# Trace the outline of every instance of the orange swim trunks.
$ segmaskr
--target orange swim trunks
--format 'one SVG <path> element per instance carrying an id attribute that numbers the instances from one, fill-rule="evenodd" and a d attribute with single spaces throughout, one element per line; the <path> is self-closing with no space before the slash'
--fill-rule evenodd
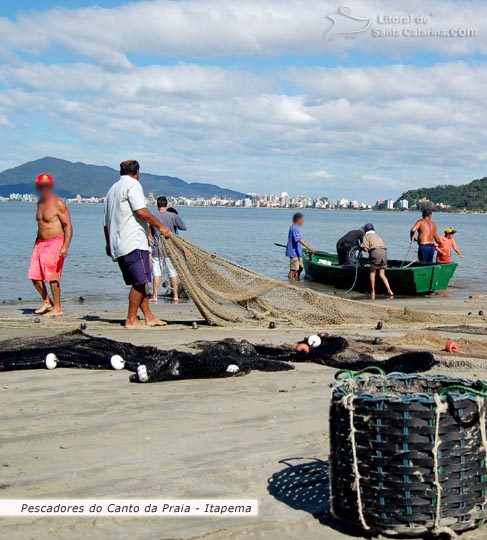
<path id="1" fill-rule="evenodd" d="M 38 240 L 34 247 L 30 263 L 28 274 L 28 278 L 32 280 L 40 280 L 48 282 L 60 281 L 65 258 L 60 257 L 59 254 L 64 242 L 64 237 L 56 237 L 48 240 Z"/>

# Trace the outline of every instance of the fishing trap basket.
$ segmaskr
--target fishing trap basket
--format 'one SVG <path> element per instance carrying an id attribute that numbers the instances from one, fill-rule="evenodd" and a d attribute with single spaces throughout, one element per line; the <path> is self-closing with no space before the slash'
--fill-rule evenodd
<path id="1" fill-rule="evenodd" d="M 378 369 L 375 374 L 339 372 L 332 387 L 330 417 L 330 487 L 332 512 L 336 518 L 373 533 L 392 535 L 419 536 L 429 532 L 434 534 L 447 533 L 451 535 L 483 525 L 487 517 L 487 446 L 486 423 L 487 383 L 438 375 L 430 376 L 397 373 L 386 375 Z"/>

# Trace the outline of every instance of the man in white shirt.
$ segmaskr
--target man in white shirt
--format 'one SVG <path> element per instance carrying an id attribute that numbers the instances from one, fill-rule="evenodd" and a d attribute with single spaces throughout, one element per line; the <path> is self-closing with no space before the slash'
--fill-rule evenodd
<path id="1" fill-rule="evenodd" d="M 104 227 L 107 255 L 118 263 L 126 284 L 132 287 L 129 296 L 129 305 L 125 328 L 130 329 L 137 329 L 143 327 L 137 316 L 139 308 L 143 313 L 146 325 L 150 327 L 163 326 L 167 324 L 159 319 L 151 312 L 146 291 L 146 284 L 151 281 L 150 253 L 148 234 L 149 225 L 155 227 L 164 237 L 169 238 L 172 234 L 146 207 L 143 189 L 139 181 L 139 162 L 132 160 L 121 162 L 120 169 L 120 179 L 109 190 L 106 197 Z"/>

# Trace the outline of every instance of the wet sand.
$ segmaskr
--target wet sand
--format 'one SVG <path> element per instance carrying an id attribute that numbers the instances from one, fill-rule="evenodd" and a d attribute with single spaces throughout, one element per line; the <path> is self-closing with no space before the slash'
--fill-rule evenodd
<path id="1" fill-rule="evenodd" d="M 254 372 L 244 377 L 159 383 L 143 385 L 128 383 L 128 372 L 71 370 L 63 369 L 0 373 L 1 416 L 0 498 L 254 498 L 259 500 L 259 517 L 95 518 L 1 518 L 0 531 L 5 538 L 40 540 L 55 537 L 66 539 L 144 539 L 285 540 L 346 539 L 353 534 L 330 519 L 327 502 L 326 465 L 328 450 L 328 420 L 329 388 L 335 369 L 312 364 L 299 364 L 294 371 L 271 373 Z M 309 329 L 250 329 L 201 327 L 193 331 L 190 323 L 201 318 L 191 304 L 171 305 L 160 303 L 154 311 L 173 323 L 167 328 L 127 331 L 120 326 L 125 310 L 101 308 L 98 304 L 66 304 L 66 318 L 36 323 L 34 315 L 21 313 L 34 305 L 5 305 L 0 307 L 0 340 L 39 335 L 51 335 L 86 324 L 90 334 L 165 348 L 182 348 L 197 340 L 216 340 L 233 337 L 259 343 L 290 344 L 309 333 Z M 476 313 L 487 308 L 487 299 L 431 299 L 403 301 L 445 313 L 445 326 L 449 315 L 473 312 L 471 329 L 433 331 L 420 327 L 388 327 L 376 332 L 374 320 L 359 326 L 334 327 L 333 332 L 347 337 L 368 339 L 379 334 L 393 348 L 430 348 L 443 363 L 436 372 L 474 377 L 487 378 L 486 334 L 485 323 Z M 309 461 L 314 472 L 325 480 L 315 488 L 316 499 L 307 498 L 291 481 L 291 473 L 299 473 L 298 464 Z M 461 354 L 453 358 L 440 350 L 448 336 L 466 340 Z M 485 538 L 486 528 L 463 535 L 473 539 Z M 385 356 L 385 347 L 378 352 Z"/>

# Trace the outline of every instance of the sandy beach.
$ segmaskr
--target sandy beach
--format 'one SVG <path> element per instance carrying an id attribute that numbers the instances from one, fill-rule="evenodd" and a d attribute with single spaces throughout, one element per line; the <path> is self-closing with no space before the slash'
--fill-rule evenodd
<path id="1" fill-rule="evenodd" d="M 231 539 L 345 539 L 355 534 L 330 518 L 327 479 L 329 386 L 336 370 L 315 364 L 299 364 L 294 371 L 274 373 L 253 372 L 248 376 L 225 379 L 179 381 L 141 385 L 130 383 L 128 371 L 92 371 L 68 369 L 5 372 L 0 374 L 2 445 L 0 464 L 0 497 L 7 498 L 249 498 L 259 500 L 259 517 L 71 518 L 2 518 L 0 530 L 4 538 L 40 540 L 55 537 L 70 539 Z M 202 319 L 190 302 L 177 306 L 161 303 L 154 310 L 172 323 L 168 328 L 126 332 L 120 324 L 124 316 L 123 308 L 111 309 L 87 302 L 83 303 L 66 303 L 66 318 L 36 322 L 29 303 L 10 303 L 0 307 L 0 340 L 51 335 L 73 329 L 86 321 L 88 334 L 140 344 L 183 349 L 196 340 L 219 340 L 228 336 L 257 343 L 290 344 L 317 329 L 257 329 L 217 328 L 201 325 L 194 331 L 190 322 Z M 487 333 L 484 319 L 476 315 L 487 308 L 487 299 L 436 299 L 396 300 L 396 304 L 444 312 L 447 327 L 449 314 L 473 313 L 470 328 L 436 331 L 422 327 L 386 327 L 380 332 L 374 329 L 377 321 L 365 321 L 363 325 L 323 329 L 348 338 L 369 340 L 379 334 L 385 342 L 377 349 L 378 357 L 387 357 L 387 350 L 430 349 L 441 362 L 435 372 L 487 379 Z M 460 340 L 461 352 L 453 358 L 440 350 L 449 336 Z M 483 539 L 486 528 L 464 534 L 464 538 Z M 314 477 L 313 488 L 302 489 L 308 475 Z"/>

